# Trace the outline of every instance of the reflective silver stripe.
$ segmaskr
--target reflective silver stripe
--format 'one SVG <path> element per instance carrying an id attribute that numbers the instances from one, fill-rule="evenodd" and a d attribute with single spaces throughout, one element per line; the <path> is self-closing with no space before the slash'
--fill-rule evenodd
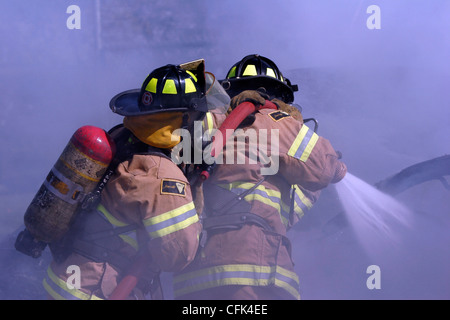
<path id="1" fill-rule="evenodd" d="M 185 228 L 199 220 L 193 201 L 180 207 L 162 214 L 144 220 L 144 224 L 148 232 L 152 238 L 158 238 Z"/>
<path id="2" fill-rule="evenodd" d="M 43 281 L 43 285 L 48 294 L 53 298 L 57 300 L 103 300 L 95 295 L 90 295 L 85 293 L 78 289 L 69 289 L 66 282 L 59 278 L 53 271 L 50 265 L 47 270 L 47 274 Z"/>
<path id="3" fill-rule="evenodd" d="M 299 299 L 299 282 L 298 277 L 295 273 L 278 266 L 263 266 L 247 264 L 234 264 L 228 265 L 215 266 L 178 275 L 174 277 L 174 295 L 176 297 L 206 289 L 228 285 L 240 285 L 263 286 L 274 285 L 283 289 L 290 293 L 294 298 Z"/>
<path id="4" fill-rule="evenodd" d="M 253 201 L 258 201 L 273 208 L 278 211 L 283 224 L 286 226 L 288 225 L 289 212 L 282 208 L 281 197 L 281 193 L 278 191 L 269 189 L 262 185 L 260 185 L 250 193 L 243 198 L 248 202 Z M 238 195 L 253 188 L 255 184 L 246 182 L 236 182 L 228 184 L 223 184 L 217 185 L 232 192 Z"/>
<path id="5" fill-rule="evenodd" d="M 101 204 L 99 204 L 97 208 L 97 212 L 115 228 L 120 227 L 128 226 L 130 224 L 127 224 L 117 219 L 107 211 L 107 209 Z M 123 241 L 127 243 L 131 246 L 136 250 L 138 250 L 138 243 L 137 239 L 136 230 L 132 230 L 121 234 L 119 234 L 119 236 Z"/>
<path id="6" fill-rule="evenodd" d="M 293 210 L 296 215 L 300 218 L 310 209 L 311 209 L 313 205 L 311 201 L 305 195 L 300 189 L 297 185 L 293 185 L 291 191 L 293 188 L 294 192 L 294 195 L 293 193 L 294 199 L 294 206 Z"/>
<path id="7" fill-rule="evenodd" d="M 320 137 L 312 130 L 305 125 L 303 125 L 288 152 L 288 156 L 289 155 L 304 162 L 306 162 L 312 150 Z"/>
<path id="8" fill-rule="evenodd" d="M 304 194 L 297 185 L 291 186 L 294 190 L 294 211 L 298 216 L 300 219 L 313 205 L 311 202 Z"/>
<path id="9" fill-rule="evenodd" d="M 267 189 L 264 185 L 260 185 L 249 194 L 244 197 L 247 202 L 254 201 L 258 201 L 270 206 L 277 210 L 285 227 L 288 227 L 290 218 L 290 208 L 291 204 L 284 203 L 281 199 L 281 194 L 279 191 Z M 298 186 L 294 186 L 290 187 L 294 189 L 294 206 L 293 211 L 300 219 L 313 205 L 311 202 L 303 193 Z M 256 184 L 243 182 L 236 182 L 228 184 L 220 184 L 219 186 L 232 192 L 238 195 L 252 188 Z"/>

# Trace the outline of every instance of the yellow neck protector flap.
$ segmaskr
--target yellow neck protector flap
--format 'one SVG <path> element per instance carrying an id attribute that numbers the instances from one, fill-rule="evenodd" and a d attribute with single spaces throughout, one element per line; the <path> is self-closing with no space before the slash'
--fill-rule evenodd
<path id="1" fill-rule="evenodd" d="M 173 134 L 173 131 L 181 127 L 182 123 L 182 112 L 163 112 L 165 113 L 160 113 L 138 116 L 125 117 L 123 121 L 125 127 L 129 129 L 139 140 L 149 145 L 160 148 L 168 149 L 172 148 L 180 142 L 180 136 Z"/>

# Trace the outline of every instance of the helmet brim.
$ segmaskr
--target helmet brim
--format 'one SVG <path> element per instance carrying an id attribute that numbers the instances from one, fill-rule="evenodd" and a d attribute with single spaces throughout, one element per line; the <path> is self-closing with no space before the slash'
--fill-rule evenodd
<path id="1" fill-rule="evenodd" d="M 139 108 L 138 101 L 141 89 L 131 89 L 133 90 L 128 90 L 120 93 L 114 96 L 110 101 L 110 107 L 113 112 L 123 116 L 130 116 L 143 115 Z"/>
<path id="2" fill-rule="evenodd" d="M 163 112 L 181 112 L 188 111 L 188 108 L 182 108 L 160 109 L 162 110 L 155 109 L 146 111 L 141 109 L 138 102 L 141 93 L 141 89 L 132 89 L 120 93 L 113 97 L 110 101 L 110 107 L 113 112 L 120 115 L 125 116 L 136 116 L 152 114 Z"/>

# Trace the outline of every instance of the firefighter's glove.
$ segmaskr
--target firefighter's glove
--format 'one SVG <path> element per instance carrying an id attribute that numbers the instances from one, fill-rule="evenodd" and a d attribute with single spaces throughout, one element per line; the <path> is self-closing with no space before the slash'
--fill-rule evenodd
<path id="1" fill-rule="evenodd" d="M 295 119 L 299 121 L 303 122 L 303 118 L 301 113 L 299 109 L 294 106 L 287 104 L 283 101 L 278 99 L 274 99 L 270 101 L 274 103 L 275 103 L 281 111 L 283 111 L 289 114 Z"/>
<path id="2" fill-rule="evenodd" d="M 334 176 L 331 182 L 332 183 L 336 183 L 342 180 L 345 176 L 347 172 L 347 168 L 345 164 L 343 162 L 339 161 L 338 160 Z"/>
<path id="3" fill-rule="evenodd" d="M 254 104 L 256 106 L 264 105 L 266 100 L 270 100 L 269 96 L 266 94 L 260 91 L 252 90 L 246 90 L 231 99 L 230 106 L 233 111 L 239 104 L 240 104 L 244 102 L 250 102 Z"/>

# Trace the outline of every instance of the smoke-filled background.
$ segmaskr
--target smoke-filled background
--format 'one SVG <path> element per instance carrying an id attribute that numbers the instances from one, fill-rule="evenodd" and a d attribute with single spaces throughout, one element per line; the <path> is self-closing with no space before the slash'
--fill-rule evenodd
<path id="1" fill-rule="evenodd" d="M 45 0 L 0 0 L 0 241 L 0 299 L 45 299 L 41 283 L 49 258 L 48 252 L 40 259 L 34 260 L 15 251 L 12 245 L 18 230 L 22 229 L 24 212 L 75 130 L 87 124 L 109 129 L 123 119 L 112 113 L 108 105 L 113 95 L 128 89 L 138 88 L 150 70 L 168 63 L 177 64 L 201 58 L 206 59 L 206 68 L 221 80 L 232 65 L 248 54 L 257 53 L 274 60 L 284 75 L 300 87 L 294 101 L 302 107 L 305 118 L 317 118 L 319 125 L 318 134 L 328 138 L 341 153 L 350 173 L 371 185 L 413 164 L 448 154 L 450 147 L 450 2 L 445 0 L 370 0 L 222 0 Z M 386 255 L 371 256 L 369 248 L 361 246 L 351 227 L 340 219 L 341 203 L 333 185 L 326 189 L 316 205 L 289 234 L 293 244 L 293 257 L 299 277 L 302 299 L 450 299 L 450 254 L 449 250 L 450 202 L 449 192 L 440 181 L 432 181 L 403 192 L 397 198 L 415 212 L 413 227 L 408 233 L 398 235 L 404 242 L 401 250 L 394 254 L 386 247 Z M 369 265 L 379 265 L 381 272 L 381 289 L 371 289 L 366 286 Z M 69 29 L 73 12 L 67 10 L 73 4 L 80 8 L 80 29 Z M 164 275 L 166 298 L 171 298 L 170 275 Z M 380 10 L 367 10 L 373 4 Z"/>

